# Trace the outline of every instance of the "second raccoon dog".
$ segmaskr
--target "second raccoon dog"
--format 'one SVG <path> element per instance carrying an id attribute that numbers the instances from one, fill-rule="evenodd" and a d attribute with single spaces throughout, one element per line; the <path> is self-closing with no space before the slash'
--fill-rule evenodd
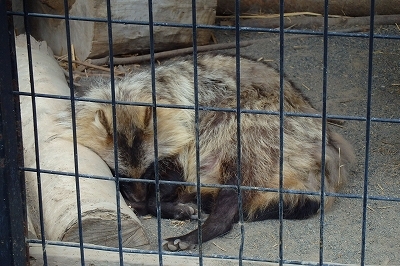
<path id="1" fill-rule="evenodd" d="M 198 103 L 201 108 L 198 114 L 199 145 L 199 175 L 201 184 L 237 185 L 237 119 L 235 110 L 237 104 L 236 73 L 235 56 L 203 54 L 198 56 Z M 155 69 L 156 101 L 163 106 L 156 109 L 158 154 L 161 179 L 196 183 L 197 171 L 196 163 L 194 74 L 192 57 L 186 57 L 168 61 Z M 241 166 L 241 185 L 274 189 L 268 192 L 242 190 L 244 218 L 248 221 L 278 218 L 279 214 L 279 166 L 280 124 L 278 115 L 243 112 L 240 120 Z M 285 115 L 283 127 L 283 189 L 319 193 L 321 183 L 322 119 L 316 118 Z M 154 147 L 153 108 L 148 106 L 136 106 L 124 104 L 116 104 L 116 122 L 119 174 L 134 178 L 154 178 Z M 112 104 L 77 101 L 76 106 L 77 134 L 78 142 L 94 150 L 110 167 L 114 169 L 113 122 Z M 241 110 L 251 110 L 279 112 L 279 73 L 265 64 L 241 58 L 240 103 Z M 239 217 L 238 192 L 232 188 L 221 189 L 202 186 L 201 195 L 210 204 L 210 213 L 202 226 L 202 240 L 206 241 L 228 232 Z M 351 145 L 339 135 L 328 128 L 326 134 L 326 145 L 324 183 L 326 192 L 337 192 L 347 177 L 347 167 L 354 157 Z M 196 214 L 196 210 L 185 203 L 195 198 L 196 186 L 176 186 L 161 185 L 161 216 L 171 218 L 186 219 Z M 115 82 L 115 97 L 118 102 L 152 103 L 151 73 L 144 71 Z M 318 212 L 320 208 L 320 196 L 290 193 L 283 193 L 283 217 L 289 219 L 304 219 Z M 129 200 L 155 214 L 154 186 L 134 182 L 122 186 L 122 192 Z M 294 113 L 318 113 L 290 82 L 284 81 L 284 111 Z M 198 242 L 198 229 L 185 235 L 167 238 L 163 247 L 171 251 L 189 248 Z M 95 84 L 84 97 L 107 101 L 111 100 L 110 84 Z M 192 108 L 168 108 L 167 105 L 178 105 Z M 334 198 L 327 197 L 325 203 L 330 206 Z M 227 108 L 221 112 L 215 108 Z M 66 113 L 62 119 L 68 118 Z"/>

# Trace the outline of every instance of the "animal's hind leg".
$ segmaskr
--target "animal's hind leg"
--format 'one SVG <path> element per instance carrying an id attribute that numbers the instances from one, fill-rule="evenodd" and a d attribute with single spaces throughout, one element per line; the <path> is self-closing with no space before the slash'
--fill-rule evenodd
<path id="1" fill-rule="evenodd" d="M 238 195 L 236 190 L 232 189 L 221 189 L 216 198 L 215 204 L 209 216 L 201 227 L 202 237 L 202 242 L 205 242 L 230 231 L 233 225 L 238 219 Z M 183 250 L 192 248 L 196 244 L 198 243 L 198 239 L 199 229 L 197 229 L 185 235 L 177 237 L 172 237 L 165 240 L 164 248 L 171 251 Z"/>
<path id="2" fill-rule="evenodd" d="M 318 198 L 313 197 L 305 195 L 299 195 L 295 203 L 291 202 L 284 198 L 283 205 L 283 219 L 295 219 L 297 220 L 306 219 L 314 215 L 319 211 L 320 207 L 320 202 Z M 277 198 L 276 201 L 271 202 L 271 204 L 264 209 L 258 210 L 252 214 L 252 221 L 257 221 L 271 219 L 279 219 L 279 201 Z M 245 213 L 245 216 L 248 216 L 248 213 Z"/>

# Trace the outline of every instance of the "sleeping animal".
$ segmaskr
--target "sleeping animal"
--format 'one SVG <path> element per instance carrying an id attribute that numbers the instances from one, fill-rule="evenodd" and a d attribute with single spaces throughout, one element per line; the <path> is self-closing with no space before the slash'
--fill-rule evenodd
<path id="1" fill-rule="evenodd" d="M 143 183 L 137 181 L 155 178 L 154 164 L 157 160 L 160 180 L 176 182 L 172 184 L 160 182 L 161 217 L 183 219 L 195 218 L 198 211 L 190 203 L 196 200 L 196 185 L 181 185 L 175 181 L 184 181 L 196 184 L 198 175 L 202 184 L 208 184 L 201 187 L 202 209 L 210 214 L 202 225 L 202 242 L 207 241 L 227 232 L 239 218 L 238 185 L 271 189 L 262 191 L 241 189 L 244 220 L 249 221 L 279 218 L 280 134 L 280 120 L 278 115 L 280 107 L 280 79 L 277 71 L 263 63 L 241 58 L 240 63 L 240 124 L 237 123 L 236 57 L 226 55 L 202 54 L 197 58 L 198 86 L 198 122 L 196 126 L 194 70 L 192 57 L 184 57 L 171 60 L 155 68 L 156 109 L 153 105 L 152 92 L 152 77 L 150 71 L 142 71 L 115 82 L 115 130 L 113 124 L 112 94 L 110 84 L 94 84 L 83 96 L 97 101 L 76 101 L 77 138 L 79 143 L 93 149 L 114 171 L 114 136 L 117 144 L 118 175 L 134 178 L 135 182 L 121 182 L 121 192 L 139 213 L 157 214 L 154 181 Z M 291 115 L 283 118 L 283 189 L 295 191 L 283 193 L 283 219 L 305 219 L 317 213 L 320 208 L 321 177 L 324 177 L 324 192 L 337 192 L 345 181 L 349 165 L 354 159 L 353 148 L 343 137 L 328 128 L 326 132 L 325 172 L 321 174 L 322 118 Z M 319 114 L 294 86 L 285 79 L 284 84 L 284 112 Z M 198 228 L 188 234 L 166 238 L 164 248 L 171 251 L 188 249 L 198 243 Z M 238 124 L 240 128 L 240 174 L 238 177 Z M 155 158 L 154 117 L 157 122 L 156 127 L 158 154 Z M 198 131 L 198 168 L 196 164 L 196 127 Z M 332 204 L 333 197 L 325 197 L 326 208 Z M 71 119 L 71 113 L 65 112 L 60 119 Z M 214 188 L 211 184 L 228 185 L 222 188 Z"/>

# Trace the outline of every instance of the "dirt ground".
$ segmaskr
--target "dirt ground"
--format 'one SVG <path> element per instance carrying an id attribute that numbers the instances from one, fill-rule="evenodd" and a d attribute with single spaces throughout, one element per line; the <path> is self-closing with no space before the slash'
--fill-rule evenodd
<path id="1" fill-rule="evenodd" d="M 330 37 L 328 45 L 328 83 L 327 112 L 331 115 L 342 115 L 354 117 L 366 117 L 367 109 L 368 63 L 368 39 L 351 37 Z M 362 226 L 363 203 L 361 198 L 337 198 L 336 203 L 330 211 L 325 213 L 323 236 L 323 257 L 325 262 L 349 264 L 359 264 L 361 260 Z M 368 196 L 373 197 L 399 198 L 400 192 L 400 123 L 372 122 L 371 127 L 368 167 Z M 383 39 L 375 39 L 373 59 L 371 114 L 373 118 L 400 119 L 400 40 Z M 400 201 L 368 200 L 366 220 L 366 251 L 365 264 L 398 265 L 400 261 Z M 298 36 L 287 38 L 285 42 L 285 73 L 303 92 L 311 101 L 317 109 L 322 110 L 323 65 L 323 37 Z M 293 261 L 319 261 L 320 225 L 319 215 L 307 220 L 283 222 L 283 259 Z M 271 221 L 244 223 L 244 257 L 274 261 L 279 258 L 279 221 Z M 342 126 L 334 129 L 344 135 L 354 146 L 358 158 L 343 193 L 350 195 L 363 195 L 366 163 L 366 121 L 350 120 Z M 259 39 L 275 36 L 241 49 L 242 55 L 256 59 L 263 58 L 275 66 L 279 66 L 279 38 L 270 33 L 250 33 L 242 32 L 242 40 Z M 203 244 L 203 255 L 238 256 L 241 237 L 241 228 L 237 223 L 230 233 Z M 162 237 L 173 236 L 187 232 L 198 226 L 196 221 L 177 223 L 171 220 L 161 220 Z M 157 251 L 157 222 L 156 218 L 140 217 L 151 241 L 151 248 Z M 234 33 L 221 31 L 215 33 L 219 42 L 230 42 L 235 40 Z M 398 27 L 376 27 L 376 34 L 390 34 L 400 36 Z M 199 253 L 197 248 L 191 253 Z"/>

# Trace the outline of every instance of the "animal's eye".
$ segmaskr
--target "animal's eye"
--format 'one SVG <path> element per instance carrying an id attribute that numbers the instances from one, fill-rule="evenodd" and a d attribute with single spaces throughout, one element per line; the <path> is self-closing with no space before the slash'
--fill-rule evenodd
<path id="1" fill-rule="evenodd" d="M 129 147 L 132 147 L 133 144 L 135 139 L 135 136 L 132 136 L 132 138 L 128 140 L 128 143 Z"/>

